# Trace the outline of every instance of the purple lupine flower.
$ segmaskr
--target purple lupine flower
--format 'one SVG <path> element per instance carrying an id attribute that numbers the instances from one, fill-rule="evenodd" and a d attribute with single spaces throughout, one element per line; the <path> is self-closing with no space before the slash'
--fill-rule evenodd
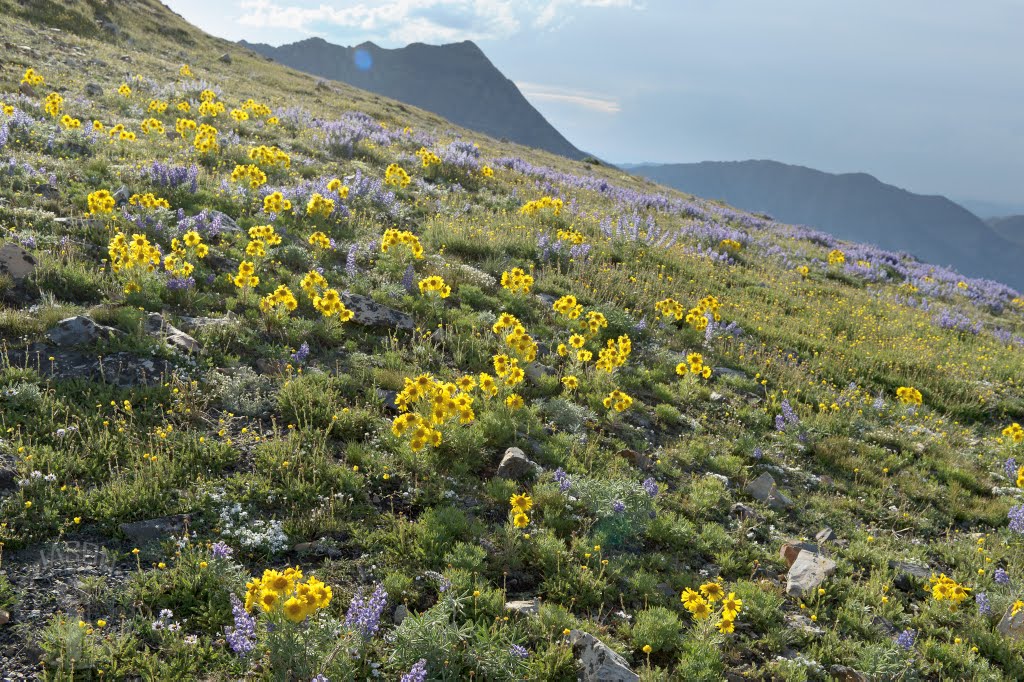
<path id="1" fill-rule="evenodd" d="M 402 278 L 402 285 L 408 294 L 415 296 L 418 292 L 418 291 L 415 281 L 415 271 L 412 264 L 409 264 Z"/>
<path id="2" fill-rule="evenodd" d="M 554 477 L 559 486 L 561 492 L 564 493 L 568 491 L 571 486 L 571 480 L 566 472 L 562 468 L 558 468 L 554 473 Z"/>
<path id="3" fill-rule="evenodd" d="M 300 364 L 304 363 L 310 353 L 310 348 L 307 342 L 303 342 L 298 350 L 290 356 L 294 363 Z"/>
<path id="4" fill-rule="evenodd" d="M 254 649 L 256 636 L 255 628 L 256 624 L 256 618 L 247 613 L 241 601 L 232 593 L 231 598 L 234 627 L 225 627 L 225 637 L 232 651 L 242 657 Z"/>
<path id="5" fill-rule="evenodd" d="M 441 574 L 435 571 L 425 571 L 424 575 L 436 581 L 438 585 L 439 592 L 444 593 L 451 587 L 451 582 Z"/>
<path id="6" fill-rule="evenodd" d="M 775 427 L 777 431 L 784 431 L 786 427 L 786 423 L 783 415 L 780 414 L 775 416 Z"/>
<path id="7" fill-rule="evenodd" d="M 412 667 L 409 672 L 405 674 L 401 677 L 400 682 L 423 682 L 427 679 L 426 660 L 424 659 L 419 659 Z"/>
<path id="8" fill-rule="evenodd" d="M 781 404 L 782 415 L 784 416 L 787 425 L 794 425 L 799 423 L 799 419 L 789 402 L 788 399 L 784 399 Z"/>
<path id="9" fill-rule="evenodd" d="M 1024 535 L 1024 505 L 1017 505 L 1009 510 L 1008 516 L 1009 520 L 1009 529 L 1020 534 Z"/>
<path id="10" fill-rule="evenodd" d="M 520 645 L 516 644 L 512 644 L 509 649 L 509 654 L 514 657 L 524 659 L 529 657 L 529 651 L 524 647 Z"/>
<path id="11" fill-rule="evenodd" d="M 178 291 L 192 289 L 195 285 L 195 280 L 192 276 L 182 277 L 173 276 L 168 279 L 166 285 L 169 290 Z"/>
<path id="12" fill-rule="evenodd" d="M 910 629 L 905 629 L 897 638 L 896 643 L 905 650 L 909 651 L 914 646 L 917 635 L 915 631 Z"/>
<path id="13" fill-rule="evenodd" d="M 652 498 L 657 496 L 659 491 L 658 485 L 656 481 L 653 477 L 649 477 L 643 481 L 642 485 L 644 489 L 647 493 Z"/>
<path id="14" fill-rule="evenodd" d="M 987 594 L 983 592 L 980 592 L 975 595 L 976 604 L 981 615 L 991 615 L 991 608 Z"/>
<path id="15" fill-rule="evenodd" d="M 211 546 L 211 556 L 215 559 L 230 559 L 233 554 L 233 549 L 222 541 L 218 541 Z"/>
<path id="16" fill-rule="evenodd" d="M 1016 484 L 1017 476 L 1019 469 L 1017 461 L 1015 457 L 1009 457 L 1004 464 L 1004 470 L 1007 477 L 1014 485 Z"/>
<path id="17" fill-rule="evenodd" d="M 345 266 L 346 274 L 350 277 L 355 277 L 358 273 L 358 269 L 356 260 L 358 249 L 358 245 L 354 243 L 348 249 Z"/>
<path id="18" fill-rule="evenodd" d="M 614 500 L 611 506 L 613 511 L 617 514 L 623 514 L 626 510 L 626 506 L 624 502 L 620 500 Z"/>
<path id="19" fill-rule="evenodd" d="M 761 459 L 763 456 L 763 451 L 760 446 L 756 446 L 752 453 L 752 458 L 757 459 Z"/>
<path id="20" fill-rule="evenodd" d="M 648 323 L 645 315 L 640 321 L 636 323 L 633 327 L 634 332 L 639 333 L 644 331 L 647 329 Z"/>
<path id="21" fill-rule="evenodd" d="M 1002 585 L 1009 585 L 1011 581 L 1009 576 L 1006 570 L 1000 567 L 994 571 L 993 578 L 996 583 Z"/>
<path id="22" fill-rule="evenodd" d="M 382 585 L 378 584 L 371 596 L 365 599 L 362 589 L 353 597 L 346 615 L 345 624 L 360 633 L 364 639 L 370 639 L 378 632 L 380 625 L 380 618 L 387 601 L 387 595 Z"/>

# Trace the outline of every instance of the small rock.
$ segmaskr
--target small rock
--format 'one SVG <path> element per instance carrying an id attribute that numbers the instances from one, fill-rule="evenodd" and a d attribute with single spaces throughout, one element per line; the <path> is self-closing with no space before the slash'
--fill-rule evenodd
<path id="1" fill-rule="evenodd" d="M 740 379 L 749 379 L 749 375 L 742 371 L 724 367 L 714 367 L 712 370 L 712 376 L 731 376 Z"/>
<path id="2" fill-rule="evenodd" d="M 73 346 L 93 343 L 101 338 L 109 338 L 122 334 L 118 330 L 97 323 L 87 316 L 80 315 L 63 319 L 55 326 L 46 332 L 47 336 L 56 346 Z"/>
<path id="3" fill-rule="evenodd" d="M 218 59 L 219 62 L 230 65 L 232 62 L 232 56 L 228 53 L 223 53 Z"/>
<path id="4" fill-rule="evenodd" d="M 649 470 L 654 467 L 654 463 L 649 457 L 642 453 L 627 448 L 619 451 L 618 455 L 628 461 L 632 466 L 645 471 Z"/>
<path id="5" fill-rule="evenodd" d="M 815 554 L 819 553 L 819 549 L 816 545 L 808 543 L 795 543 L 787 542 L 782 545 L 780 549 L 780 557 L 786 560 L 788 567 L 792 567 L 801 551 L 807 551 Z"/>
<path id="6" fill-rule="evenodd" d="M 12 243 L 8 243 L 0 247 L 0 274 L 8 275 L 17 282 L 25 279 L 34 273 L 36 266 L 36 261 L 34 257 L 21 247 Z"/>
<path id="7" fill-rule="evenodd" d="M 84 90 L 85 95 L 92 97 L 100 97 L 103 95 L 103 91 L 102 87 L 97 84 L 93 83 L 89 83 L 85 85 Z"/>
<path id="8" fill-rule="evenodd" d="M 760 518 L 759 514 L 753 508 L 741 503 L 736 503 L 730 508 L 730 513 L 742 520 L 759 520 Z"/>
<path id="9" fill-rule="evenodd" d="M 836 568 L 835 562 L 821 555 L 805 550 L 801 550 L 789 570 L 786 591 L 789 596 L 799 598 L 816 590 L 829 576 L 833 574 Z"/>
<path id="10" fill-rule="evenodd" d="M 412 331 L 415 327 L 415 321 L 410 315 L 378 303 L 369 298 L 353 294 L 343 293 L 342 299 L 346 307 L 353 312 L 353 321 L 358 324 L 368 326 L 394 328 Z"/>
<path id="11" fill-rule="evenodd" d="M 897 574 L 894 580 L 894 585 L 899 589 L 906 592 L 912 592 L 916 590 L 915 580 L 920 581 L 928 580 L 931 576 L 932 572 L 929 567 L 902 561 L 890 560 L 888 563 L 889 568 L 893 569 Z"/>
<path id="12" fill-rule="evenodd" d="M 0 626 L 7 624 L 10 620 L 10 615 L 8 611 L 0 609 Z"/>
<path id="13" fill-rule="evenodd" d="M 577 630 L 572 630 L 569 637 L 579 669 L 579 682 L 639 682 L 639 676 L 630 669 L 625 659 L 614 651 L 601 641 L 585 631 Z"/>
<path id="14" fill-rule="evenodd" d="M 399 604 L 395 609 L 392 616 L 392 620 L 395 625 L 401 625 L 402 623 L 409 614 L 408 608 L 403 604 Z"/>
<path id="15" fill-rule="evenodd" d="M 505 610 L 515 612 L 524 615 L 535 615 L 539 613 L 539 600 L 535 598 L 528 600 L 522 600 L 510 601 L 505 603 Z"/>
<path id="16" fill-rule="evenodd" d="M 33 189 L 33 194 L 39 195 L 46 199 L 53 200 L 59 198 L 59 191 L 56 187 L 47 183 L 37 184 Z"/>
<path id="17" fill-rule="evenodd" d="M 1020 639 L 1024 638 L 1024 609 L 1018 610 L 1016 616 L 1012 615 L 1013 607 L 1011 603 L 997 627 L 998 632 L 1013 639 Z"/>
<path id="18" fill-rule="evenodd" d="M 233 324 L 236 320 L 231 316 L 221 317 L 217 318 L 211 317 L 195 317 L 183 316 L 179 318 L 180 322 L 185 329 L 191 331 L 195 331 L 210 327 L 225 326 Z"/>
<path id="19" fill-rule="evenodd" d="M 173 326 L 159 313 L 149 313 L 145 323 L 147 332 L 152 335 L 162 335 L 167 344 L 180 351 L 187 353 L 198 353 L 201 349 L 200 344 L 191 336 Z"/>
<path id="20" fill-rule="evenodd" d="M 542 469 L 539 465 L 533 462 L 526 456 L 522 450 L 516 447 L 510 447 L 505 452 L 496 474 L 497 477 L 511 480 L 520 481 L 526 480 L 539 474 Z"/>
<path id="21" fill-rule="evenodd" d="M 709 395 L 711 402 L 721 402 L 726 400 L 725 396 L 720 393 L 714 391 Z"/>
<path id="22" fill-rule="evenodd" d="M 704 477 L 716 480 L 720 482 L 725 488 L 729 488 L 729 478 L 723 475 L 711 472 L 706 472 Z"/>
<path id="23" fill-rule="evenodd" d="M 766 502 L 769 506 L 775 509 L 785 509 L 792 506 L 793 502 L 777 488 L 774 478 L 769 473 L 765 472 L 747 485 L 743 490 L 748 494 L 760 501 Z"/>
<path id="24" fill-rule="evenodd" d="M 16 469 L 6 466 L 0 466 L 0 491 L 7 491 L 16 489 L 18 487 L 17 483 L 20 478 L 18 471 Z"/>
<path id="25" fill-rule="evenodd" d="M 189 518 L 187 515 L 175 515 L 130 523 L 120 524 L 119 529 L 132 541 L 139 545 L 182 533 Z"/>
<path id="26" fill-rule="evenodd" d="M 131 196 L 131 192 L 126 186 L 122 185 L 112 194 L 117 206 L 122 206 L 128 203 Z"/>
<path id="27" fill-rule="evenodd" d="M 24 82 L 20 84 L 19 89 L 20 92 L 27 97 L 33 98 L 36 96 L 33 88 L 27 83 Z"/>
<path id="28" fill-rule="evenodd" d="M 829 673 L 833 679 L 843 682 L 869 682 L 870 678 L 866 674 L 849 667 L 841 665 L 832 665 L 829 669 Z"/>
<path id="29" fill-rule="evenodd" d="M 816 539 L 819 544 L 822 544 L 834 540 L 836 536 L 834 532 L 830 527 L 826 527 L 820 531 L 816 535 Z"/>
<path id="30" fill-rule="evenodd" d="M 795 630 L 799 630 L 807 634 L 816 635 L 824 634 L 824 630 L 816 625 L 809 617 L 799 613 L 786 613 L 784 617 L 788 627 Z"/>

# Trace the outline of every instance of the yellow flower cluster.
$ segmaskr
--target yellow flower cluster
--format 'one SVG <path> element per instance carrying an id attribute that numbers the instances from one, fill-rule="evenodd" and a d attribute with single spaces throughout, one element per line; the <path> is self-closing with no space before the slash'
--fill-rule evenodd
<path id="1" fill-rule="evenodd" d="M 255 275 L 255 266 L 253 262 L 247 261 L 241 261 L 238 267 L 238 272 L 231 280 L 237 288 L 243 289 L 249 287 L 256 287 L 259 283 L 259 277 Z"/>
<path id="2" fill-rule="evenodd" d="M 162 100 L 154 99 L 150 101 L 148 108 L 149 111 L 161 114 L 165 112 L 168 106 L 168 102 Z"/>
<path id="3" fill-rule="evenodd" d="M 329 218 L 333 213 L 335 209 L 335 203 L 333 199 L 327 198 L 318 193 L 313 193 L 308 202 L 306 208 L 306 214 L 309 216 L 319 216 L 325 218 Z"/>
<path id="4" fill-rule="evenodd" d="M 327 185 L 327 190 L 334 192 L 338 195 L 340 199 L 347 199 L 349 192 L 349 188 L 343 184 L 341 180 L 337 178 L 333 178 Z"/>
<path id="5" fill-rule="evenodd" d="M 1024 428 L 1020 424 L 1015 422 L 1008 426 L 1002 430 L 1002 435 L 1010 439 L 1015 443 L 1019 443 L 1024 442 Z"/>
<path id="6" fill-rule="evenodd" d="M 199 106 L 198 111 L 201 116 L 205 116 L 215 118 L 220 114 L 224 113 L 226 109 L 225 105 L 221 102 L 210 100 L 206 101 L 202 101 Z"/>
<path id="7" fill-rule="evenodd" d="M 519 365 L 518 360 L 505 354 L 494 355 L 492 360 L 495 371 L 499 378 L 503 379 L 505 384 L 509 386 L 513 386 L 517 385 L 523 381 L 525 377 L 525 372 Z M 485 381 L 481 380 L 482 389 Z"/>
<path id="8" fill-rule="evenodd" d="M 190 68 L 189 64 L 183 64 L 179 69 L 179 75 L 182 77 L 193 77 L 193 73 Z"/>
<path id="9" fill-rule="evenodd" d="M 513 515 L 513 523 L 516 528 L 524 528 L 529 525 L 530 520 L 527 514 L 532 508 L 533 504 L 532 498 L 528 494 L 522 493 L 517 493 L 510 497 L 511 514 Z"/>
<path id="10" fill-rule="evenodd" d="M 152 133 L 163 134 L 165 130 L 162 122 L 154 118 L 147 118 L 141 122 L 140 127 L 142 131 L 147 134 Z"/>
<path id="11" fill-rule="evenodd" d="M 682 319 L 684 315 L 684 309 L 683 305 L 674 299 L 669 297 L 655 303 L 655 309 L 660 317 L 665 317 L 672 316 L 677 321 Z"/>
<path id="12" fill-rule="evenodd" d="M 437 275 L 433 275 L 420 280 L 418 284 L 419 289 L 422 295 L 426 295 L 434 291 L 441 299 L 448 298 L 451 293 L 451 287 L 447 285 L 442 277 Z"/>
<path id="13" fill-rule="evenodd" d="M 559 229 L 557 232 L 557 239 L 563 241 L 568 242 L 574 245 L 579 245 L 585 243 L 585 237 L 581 232 L 570 229 Z"/>
<path id="14" fill-rule="evenodd" d="M 198 259 L 203 259 L 209 254 L 209 246 L 204 244 L 198 232 L 193 230 L 185 233 L 181 239 L 176 238 L 171 241 L 171 253 L 164 258 L 164 266 L 166 270 L 179 277 L 186 277 L 191 275 L 194 270 L 194 266 L 186 260 L 188 249 L 192 249 Z"/>
<path id="15" fill-rule="evenodd" d="M 589 311 L 586 316 L 586 322 L 582 324 L 590 334 L 595 336 L 602 329 L 607 327 L 608 323 L 606 317 L 601 313 L 597 311 Z"/>
<path id="16" fill-rule="evenodd" d="M 800 274 L 802 278 L 807 278 L 810 272 L 809 267 L 805 265 L 801 265 L 796 268 L 796 271 Z"/>
<path id="17" fill-rule="evenodd" d="M 681 593 L 681 602 L 696 620 L 705 620 L 711 617 L 713 613 L 712 605 L 721 600 L 721 610 L 719 614 L 719 621 L 716 627 L 721 633 L 726 634 L 734 632 L 736 619 L 742 608 L 744 602 L 733 592 L 726 594 L 720 583 L 715 582 L 709 582 L 700 586 L 699 592 L 688 587 Z"/>
<path id="18" fill-rule="evenodd" d="M 308 241 L 310 245 L 320 249 L 327 250 L 331 248 L 331 240 L 323 231 L 316 231 L 309 236 Z"/>
<path id="19" fill-rule="evenodd" d="M 915 388 L 902 386 L 897 389 L 896 394 L 899 401 L 904 404 L 911 405 L 921 405 L 923 401 L 922 393 Z"/>
<path id="20" fill-rule="evenodd" d="M 269 117 L 272 112 L 271 108 L 264 104 L 256 102 L 252 98 L 248 99 L 242 104 L 241 109 L 249 112 L 256 117 Z"/>
<path id="21" fill-rule="evenodd" d="M 191 110 L 191 104 L 186 101 L 181 101 L 176 104 L 176 109 L 184 113 L 189 113 Z"/>
<path id="22" fill-rule="evenodd" d="M 617 340 L 608 339 L 605 347 L 599 351 L 599 358 L 595 365 L 597 370 L 609 373 L 622 366 L 626 363 L 631 352 L 631 341 L 627 335 L 620 335 Z"/>
<path id="23" fill-rule="evenodd" d="M 217 150 L 219 147 L 217 139 L 218 132 L 216 128 L 207 124 L 202 124 L 197 129 L 193 143 L 194 146 L 199 152 L 204 153 Z"/>
<path id="24" fill-rule="evenodd" d="M 721 319 L 719 311 L 720 304 L 716 297 L 709 295 L 701 299 L 695 307 L 689 310 L 684 321 L 698 331 L 702 331 L 706 329 L 708 324 L 707 314 L 711 314 L 713 320 L 717 322 Z"/>
<path id="25" fill-rule="evenodd" d="M 312 576 L 305 580 L 300 569 L 290 567 L 281 572 L 270 569 L 265 570 L 261 578 L 254 578 L 246 584 L 245 609 L 251 612 L 257 607 L 266 613 L 275 612 L 283 613 L 288 620 L 297 623 L 301 622 L 311 615 L 329 605 L 333 597 L 332 588 Z"/>
<path id="26" fill-rule="evenodd" d="M 937 577 L 933 575 L 930 580 L 932 596 L 937 601 L 948 600 L 957 605 L 968 598 L 969 589 L 943 574 L 941 574 Z"/>
<path id="27" fill-rule="evenodd" d="M 64 114 L 60 120 L 61 125 L 66 129 L 70 130 L 73 129 L 79 129 L 81 126 L 81 122 L 78 118 L 74 118 L 67 114 Z"/>
<path id="28" fill-rule="evenodd" d="M 532 216 L 546 209 L 551 209 L 553 216 L 559 216 L 564 205 L 563 199 L 557 198 L 553 198 L 549 196 L 545 196 L 540 199 L 527 202 L 521 207 L 519 212 L 521 215 Z"/>
<path id="29" fill-rule="evenodd" d="M 392 431 L 396 437 L 401 437 L 407 433 L 411 433 L 410 446 L 414 452 L 421 450 L 429 444 L 437 448 L 442 442 L 442 435 L 440 431 L 431 427 L 429 422 L 418 414 L 406 413 L 395 418 L 392 425 Z"/>
<path id="30" fill-rule="evenodd" d="M 191 119 L 181 118 L 177 118 L 175 128 L 176 132 L 184 139 L 186 134 L 196 130 L 197 128 L 197 122 Z"/>
<path id="31" fill-rule="evenodd" d="M 260 299 L 259 306 L 261 311 L 265 313 L 276 312 L 282 310 L 289 312 L 294 311 L 298 306 L 297 300 L 290 290 L 286 285 L 282 284 L 273 292 Z"/>
<path id="32" fill-rule="evenodd" d="M 628 395 L 619 389 L 615 389 L 606 396 L 603 401 L 605 408 L 609 409 L 613 409 L 617 412 L 622 412 L 629 408 L 633 403 L 633 399 Z"/>
<path id="33" fill-rule="evenodd" d="M 521 293 L 525 294 L 529 293 L 534 283 L 534 277 L 527 273 L 521 268 L 516 267 L 509 271 L 504 271 L 501 278 L 501 287 L 514 293 Z"/>
<path id="34" fill-rule="evenodd" d="M 252 160 L 263 166 L 279 166 L 285 169 L 290 168 L 291 162 L 290 156 L 276 146 L 270 146 L 260 145 L 249 150 L 248 157 Z"/>
<path id="35" fill-rule="evenodd" d="M 132 93 L 131 87 L 124 83 L 119 87 L 117 93 L 126 98 L 130 97 Z"/>
<path id="36" fill-rule="evenodd" d="M 44 102 L 44 109 L 46 113 L 55 118 L 59 115 L 64 101 L 63 97 L 59 93 L 53 92 L 47 96 Z"/>
<path id="37" fill-rule="evenodd" d="M 26 69 L 22 79 L 21 83 L 27 84 L 34 87 L 39 86 L 44 84 L 44 77 L 36 72 L 32 67 Z"/>
<path id="38" fill-rule="evenodd" d="M 442 163 L 441 158 L 431 151 L 424 147 L 422 147 L 414 154 L 421 159 L 422 167 L 425 169 L 435 165 L 439 165 Z"/>
<path id="39" fill-rule="evenodd" d="M 329 318 L 336 315 L 341 322 L 348 322 L 354 317 L 354 313 L 345 306 L 336 290 L 329 287 L 319 294 L 313 295 L 312 299 L 314 308 L 320 312 L 324 317 Z"/>
<path id="40" fill-rule="evenodd" d="M 736 240 L 728 239 L 724 239 L 720 241 L 719 246 L 726 250 L 734 251 L 738 251 L 742 248 L 742 244 Z"/>
<path id="41" fill-rule="evenodd" d="M 845 254 L 841 251 L 837 249 L 834 249 L 829 252 L 828 257 L 828 263 L 831 265 L 840 265 L 845 263 Z"/>
<path id="42" fill-rule="evenodd" d="M 411 178 L 407 172 L 397 164 L 393 163 L 386 168 L 384 184 L 402 187 L 404 187 L 410 184 Z"/>
<path id="43" fill-rule="evenodd" d="M 577 377 L 573 375 L 565 375 L 561 380 L 561 382 L 569 392 L 574 391 L 579 387 L 579 381 Z"/>
<path id="44" fill-rule="evenodd" d="M 211 102 L 215 100 L 217 96 L 215 92 L 208 89 L 204 89 L 200 94 L 200 102 Z"/>
<path id="45" fill-rule="evenodd" d="M 492 326 L 492 330 L 495 334 L 502 335 L 505 330 L 511 330 L 504 338 L 504 342 L 520 356 L 527 363 L 536 359 L 538 347 L 535 341 L 526 331 L 524 325 L 513 315 L 504 311 Z M 499 375 L 505 378 L 506 374 L 499 371 Z"/>
<path id="46" fill-rule="evenodd" d="M 577 302 L 576 296 L 571 295 L 565 295 L 554 302 L 552 306 L 553 310 L 571 320 L 578 319 L 583 311 L 583 306 Z"/>
<path id="47" fill-rule="evenodd" d="M 116 138 L 127 141 L 134 141 L 136 138 L 135 132 L 126 130 L 123 124 L 116 124 L 109 129 L 109 136 L 111 139 Z"/>
<path id="48" fill-rule="evenodd" d="M 243 122 L 248 120 L 249 116 L 248 112 L 242 109 L 236 109 L 231 110 L 230 114 L 233 119 L 238 122 Z"/>
<path id="49" fill-rule="evenodd" d="M 249 185 L 252 189 L 257 189 L 267 182 L 267 176 L 259 167 L 253 164 L 236 165 L 230 176 L 231 182 L 237 182 L 243 180 L 247 180 Z"/>
<path id="50" fill-rule="evenodd" d="M 494 178 L 494 172 L 492 168 L 484 164 L 481 169 L 481 175 L 486 178 Z"/>
<path id="51" fill-rule="evenodd" d="M 150 209 L 159 208 L 170 209 L 170 204 L 166 199 L 155 196 L 153 193 L 147 193 L 143 194 L 133 194 L 129 199 L 129 205 L 138 206 L 142 208 Z"/>
<path id="52" fill-rule="evenodd" d="M 419 259 L 423 258 L 424 251 L 417 236 L 409 231 L 400 231 L 394 228 L 389 228 L 384 233 L 381 243 L 381 249 L 382 253 L 387 253 L 390 248 L 395 246 L 402 245 L 406 246 L 411 252 L 414 258 Z"/>
<path id="53" fill-rule="evenodd" d="M 676 373 L 681 376 L 685 376 L 689 373 L 699 375 L 706 379 L 711 377 L 712 369 L 709 365 L 704 365 L 704 360 L 702 354 L 696 352 L 688 353 L 685 363 L 679 363 L 676 367 Z"/>
<path id="54" fill-rule="evenodd" d="M 278 190 L 264 197 L 263 211 L 268 214 L 273 213 L 280 213 L 291 210 L 292 206 L 291 201 L 285 198 L 283 194 Z"/>
<path id="55" fill-rule="evenodd" d="M 161 258 L 159 250 L 149 242 L 147 237 L 142 234 L 134 234 L 129 242 L 124 233 L 118 231 L 112 238 L 108 246 L 108 252 L 112 272 L 117 273 L 122 270 L 141 269 L 151 272 L 160 264 Z"/>
<path id="56" fill-rule="evenodd" d="M 392 432 L 398 437 L 411 433 L 410 447 L 416 452 L 429 444 L 437 448 L 442 441 L 442 434 L 437 428 L 456 416 L 461 424 L 469 424 L 475 419 L 472 396 L 468 393 L 475 384 L 471 377 L 463 377 L 456 383 L 436 382 L 430 374 L 422 374 L 414 379 L 406 378 L 404 387 L 395 400 L 396 406 L 404 413 L 393 419 Z M 429 419 L 409 411 L 421 402 L 429 412 Z"/>
<path id="57" fill-rule="evenodd" d="M 94 215 L 107 213 L 111 213 L 115 209 L 116 202 L 109 190 L 103 189 L 92 192 L 88 195 L 87 200 L 89 214 Z"/>

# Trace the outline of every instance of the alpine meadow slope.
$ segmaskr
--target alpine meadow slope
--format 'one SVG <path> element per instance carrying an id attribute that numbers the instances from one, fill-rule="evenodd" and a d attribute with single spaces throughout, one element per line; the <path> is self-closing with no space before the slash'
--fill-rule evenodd
<path id="1" fill-rule="evenodd" d="M 422 680 L 1024 679 L 1024 297 L 1009 287 L 671 190 L 620 171 L 489 138 L 421 110 L 338 82 L 321 82 L 197 30 L 154 0 L 2 1 L 0 82 L 0 669 L 9 680 Z"/>

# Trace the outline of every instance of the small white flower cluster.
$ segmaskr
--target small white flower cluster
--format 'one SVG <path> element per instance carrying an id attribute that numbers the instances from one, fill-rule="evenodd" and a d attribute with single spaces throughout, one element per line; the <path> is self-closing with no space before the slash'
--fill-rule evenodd
<path id="1" fill-rule="evenodd" d="M 243 510 L 240 504 L 236 503 L 232 506 L 223 508 L 219 513 L 220 520 L 221 534 L 236 541 L 241 546 L 250 549 L 264 549 L 272 553 L 280 552 L 288 547 L 288 537 L 283 531 L 281 522 L 277 520 L 250 519 L 249 512 Z"/>
<path id="2" fill-rule="evenodd" d="M 33 470 L 27 479 L 22 479 L 18 481 L 19 487 L 24 488 L 36 483 L 43 481 L 47 483 L 52 483 L 56 482 L 57 478 L 55 474 L 51 473 L 44 475 L 40 470 Z"/>

